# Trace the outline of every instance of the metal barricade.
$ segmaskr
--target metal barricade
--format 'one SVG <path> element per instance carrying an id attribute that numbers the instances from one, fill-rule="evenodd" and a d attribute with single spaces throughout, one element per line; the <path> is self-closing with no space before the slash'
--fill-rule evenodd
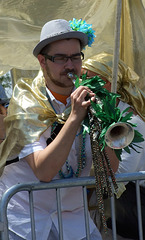
<path id="1" fill-rule="evenodd" d="M 136 192 L 137 208 L 138 222 L 139 236 L 139 240 L 143 240 L 143 232 L 142 221 L 141 204 L 140 190 L 139 181 L 141 180 L 145 180 L 145 171 L 141 171 L 143 172 L 126 173 L 122 174 L 116 174 L 116 178 L 117 182 L 127 182 L 131 181 L 135 182 L 136 186 Z M 115 211 L 115 207 L 114 194 L 111 198 L 111 208 L 112 226 L 112 234 L 113 240 L 117 240 L 116 231 Z"/>
<path id="2" fill-rule="evenodd" d="M 85 221 L 86 235 L 87 239 L 90 239 L 89 229 L 88 210 L 87 192 L 87 188 L 95 185 L 95 177 L 83 177 L 85 178 L 70 179 L 66 179 L 54 180 L 48 183 L 39 182 L 22 184 L 18 184 L 13 186 L 6 191 L 3 195 L 0 204 L 0 224 L 1 240 L 9 240 L 8 232 L 8 228 L 7 207 L 10 200 L 17 192 L 26 191 L 29 193 L 30 218 L 31 226 L 31 230 L 32 240 L 36 240 L 35 231 L 35 224 L 33 202 L 33 192 L 39 190 L 56 189 L 57 209 L 58 213 L 59 233 L 59 240 L 63 240 L 63 225 L 61 213 L 60 190 L 61 188 L 78 187 L 82 186 L 83 190 L 84 212 Z M 139 240 L 143 240 L 142 218 L 141 217 L 141 203 L 140 199 L 139 180 L 145 180 L 145 172 L 138 172 L 140 173 L 117 174 L 116 177 L 117 182 L 122 182 L 135 181 L 136 185 L 137 206 L 138 216 L 139 236 Z M 111 212 L 112 218 L 113 234 L 112 236 L 113 240 L 117 240 L 116 231 L 115 215 L 114 200 L 114 196 L 111 199 Z"/>

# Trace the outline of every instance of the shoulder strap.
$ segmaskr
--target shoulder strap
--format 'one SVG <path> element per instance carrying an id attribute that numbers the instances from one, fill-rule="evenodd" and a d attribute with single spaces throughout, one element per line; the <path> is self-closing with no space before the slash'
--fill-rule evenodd
<path id="1" fill-rule="evenodd" d="M 63 125 L 63 124 L 58 123 L 51 135 L 50 138 L 48 138 L 46 142 L 47 144 L 47 146 L 53 141 L 61 129 Z"/>

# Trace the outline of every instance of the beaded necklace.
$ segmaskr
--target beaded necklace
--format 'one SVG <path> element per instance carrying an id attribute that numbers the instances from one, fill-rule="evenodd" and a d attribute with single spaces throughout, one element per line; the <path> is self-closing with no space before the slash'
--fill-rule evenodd
<path id="1" fill-rule="evenodd" d="M 83 127 L 82 125 L 80 133 L 77 133 L 79 134 L 75 136 L 79 136 L 79 153 L 78 162 L 78 166 L 76 171 L 74 171 L 71 165 L 70 166 L 67 159 L 65 163 L 66 165 L 67 173 L 63 173 L 62 168 L 60 171 L 59 169 L 59 174 L 60 178 L 69 178 L 74 177 L 72 176 L 79 177 L 80 175 L 82 170 L 85 168 L 86 164 L 86 160 L 85 145 L 85 140 L 86 134 L 83 134 Z M 55 135 L 54 131 L 55 131 L 56 128 L 58 124 L 57 122 L 54 122 L 51 127 L 51 136 L 52 136 L 54 132 L 54 134 Z M 48 98 L 48 102 L 49 101 L 52 107 L 55 112 L 56 114 L 56 112 L 48 94 L 47 92 L 46 94 Z"/>
<path id="2" fill-rule="evenodd" d="M 76 171 L 74 171 L 71 165 L 70 166 L 68 161 L 67 159 L 65 163 L 66 165 L 67 173 L 64 173 L 61 168 L 61 170 L 59 170 L 59 174 L 60 178 L 70 178 L 74 176 L 77 177 L 79 177 L 83 169 L 84 169 L 86 165 L 86 161 L 85 144 L 85 135 L 83 133 L 83 127 L 82 125 L 81 130 L 78 135 L 75 136 L 79 136 L 79 153 L 78 162 L 78 166 Z M 57 128 L 58 123 L 56 122 L 55 121 L 52 125 L 51 132 L 51 136 L 55 130 L 56 126 Z"/>

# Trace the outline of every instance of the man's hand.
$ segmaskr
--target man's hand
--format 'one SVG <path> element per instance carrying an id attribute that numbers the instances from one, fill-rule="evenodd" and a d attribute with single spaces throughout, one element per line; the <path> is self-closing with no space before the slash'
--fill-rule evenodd
<path id="1" fill-rule="evenodd" d="M 82 122 L 86 115 L 88 106 L 90 106 L 91 103 L 90 98 L 93 102 L 95 99 L 95 95 L 88 87 L 84 86 L 79 86 L 71 95 L 71 100 L 72 108 L 71 115 L 73 115 L 78 121 Z M 89 95 L 89 99 L 88 97 Z"/>

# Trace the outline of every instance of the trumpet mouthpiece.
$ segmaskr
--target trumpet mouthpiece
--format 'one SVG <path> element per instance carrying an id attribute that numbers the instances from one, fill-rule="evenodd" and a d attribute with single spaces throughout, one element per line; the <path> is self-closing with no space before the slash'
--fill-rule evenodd
<path id="1" fill-rule="evenodd" d="M 67 74 L 68 78 L 70 78 L 73 82 L 74 83 L 75 83 L 75 79 L 76 81 L 74 73 L 70 72 Z"/>
<path id="2" fill-rule="evenodd" d="M 71 72 L 70 71 L 67 75 L 68 77 L 72 79 L 74 76 L 75 75 Z"/>

